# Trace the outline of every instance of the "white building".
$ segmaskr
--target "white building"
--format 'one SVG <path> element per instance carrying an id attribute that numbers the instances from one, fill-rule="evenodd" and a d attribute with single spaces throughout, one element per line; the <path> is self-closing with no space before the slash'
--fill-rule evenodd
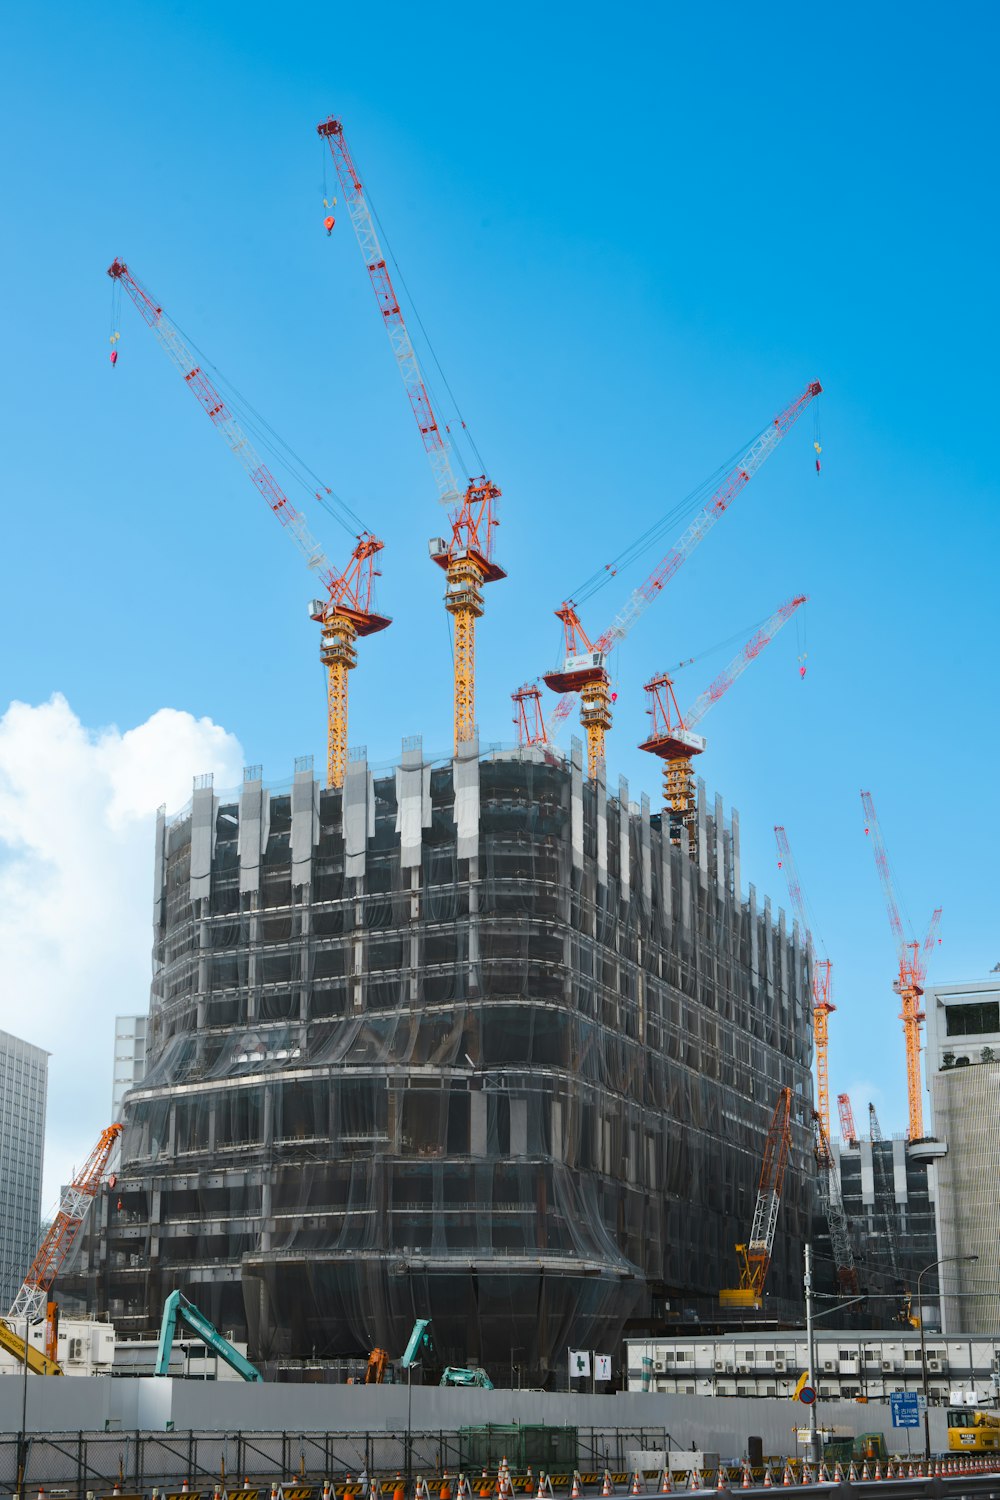
<path id="1" fill-rule="evenodd" d="M 1000 1282 L 997 1277 L 1000 1248 L 1000 1194 L 996 1188 L 1000 1156 L 1000 977 L 974 983 L 927 986 L 923 1000 L 926 1016 L 925 1076 L 930 1097 L 934 1134 L 947 1144 L 947 1153 L 934 1163 L 938 1256 L 951 1262 L 942 1273 L 941 1325 L 950 1333 L 984 1334 L 1000 1326 Z M 966 1263 L 961 1257 L 978 1255 L 977 1263 Z"/>
<path id="2" fill-rule="evenodd" d="M 117 1016 L 115 1022 L 115 1045 L 111 1121 L 120 1121 L 122 1104 L 126 1092 L 144 1079 L 146 1068 L 146 1050 L 148 1015 L 136 1016 Z"/>
<path id="3" fill-rule="evenodd" d="M 31 1265 L 40 1241 L 41 1195 L 49 1052 L 0 1030 L 0 1313 L 6 1312 Z"/>
<path id="4" fill-rule="evenodd" d="M 627 1340 L 627 1389 L 720 1397 L 792 1397 L 801 1374 L 809 1368 L 805 1329 L 697 1337 Z M 821 1320 L 814 1329 L 816 1387 L 821 1401 L 887 1400 L 894 1391 L 923 1392 L 920 1331 L 905 1329 L 867 1333 L 843 1332 L 824 1327 Z M 1000 1369 L 1000 1331 L 991 1338 L 949 1338 L 925 1330 L 929 1404 L 994 1403 Z"/>
<path id="5" fill-rule="evenodd" d="M 57 1358 L 65 1376 L 110 1374 L 115 1359 L 115 1331 L 113 1325 L 99 1322 L 87 1317 L 60 1317 Z M 0 1375 L 23 1374 L 23 1364 L 13 1355 L 0 1348 Z M 29 1326 L 29 1344 L 44 1353 L 46 1326 L 44 1320 Z M 22 1339 L 24 1335 L 24 1324 L 13 1329 Z"/>

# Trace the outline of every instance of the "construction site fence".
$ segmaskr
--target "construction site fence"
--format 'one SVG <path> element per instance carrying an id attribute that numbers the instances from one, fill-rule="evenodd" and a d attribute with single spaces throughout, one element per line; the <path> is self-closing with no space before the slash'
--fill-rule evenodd
<path id="1" fill-rule="evenodd" d="M 215 1434 L 99 1434 L 79 1432 L 26 1440 L 28 1467 L 18 1488 L 18 1468 L 22 1455 L 20 1438 L 0 1438 L 0 1488 L 18 1500 L 61 1500 L 72 1495 L 82 1500 L 218 1500 L 320 1500 L 393 1497 L 403 1475 L 407 1500 L 429 1500 L 440 1495 L 443 1474 L 450 1474 L 448 1493 L 456 1497 L 490 1493 L 472 1472 L 464 1485 L 459 1479 L 464 1434 L 422 1434 L 395 1440 L 383 1434 L 238 1434 L 224 1439 Z M 914 1468 L 900 1464 L 895 1472 L 831 1477 L 800 1460 L 774 1457 L 752 1467 L 748 1462 L 685 1470 L 605 1468 L 504 1475 L 504 1493 L 605 1495 L 722 1494 L 780 1486 L 786 1500 L 803 1500 L 818 1487 L 826 1500 L 940 1500 L 943 1495 L 959 1500 L 1000 1500 L 1000 1465 L 993 1459 L 954 1457 Z M 613 1440 L 621 1453 L 635 1439 L 669 1438 L 669 1434 L 616 1431 L 590 1434 L 592 1450 Z M 394 1441 L 406 1444 L 400 1452 L 422 1463 L 422 1472 L 408 1468 L 404 1457 L 396 1467 L 374 1463 L 377 1452 Z M 226 1453 L 242 1453 L 247 1474 L 226 1471 Z M 367 1449 L 374 1467 L 355 1465 L 356 1475 L 343 1467 L 345 1456 L 362 1457 Z M 312 1459 L 324 1458 L 322 1477 L 302 1468 L 307 1449 Z M 449 1448 L 457 1452 L 452 1466 L 441 1460 Z M 127 1456 L 137 1465 L 133 1471 L 126 1468 Z M 214 1471 L 201 1467 L 216 1460 Z"/>
<path id="2" fill-rule="evenodd" d="M 628 1477 L 630 1454 L 662 1451 L 675 1445 L 667 1429 L 637 1428 L 518 1427 L 504 1425 L 449 1431 L 335 1433 L 150 1431 L 77 1432 L 28 1435 L 24 1443 L 24 1492 L 34 1498 L 42 1488 L 46 1497 L 112 1492 L 116 1482 L 124 1495 L 148 1493 L 154 1486 L 178 1495 L 185 1480 L 192 1494 L 211 1500 L 218 1483 L 232 1500 L 268 1500 L 272 1483 L 282 1486 L 284 1500 L 321 1500 L 323 1479 L 335 1480 L 338 1495 L 358 1493 L 360 1486 L 347 1483 L 363 1473 L 391 1485 L 396 1473 L 424 1475 L 433 1491 L 432 1476 L 494 1469 L 504 1457 L 511 1464 L 515 1489 L 522 1493 L 528 1486 L 527 1465 L 551 1473 L 555 1487 L 562 1476 L 571 1484 L 574 1468 L 583 1474 L 585 1488 L 596 1495 L 608 1469 L 621 1487 Z M 14 1494 L 22 1458 L 21 1439 L 10 1433 L 0 1436 L 0 1494 Z"/>

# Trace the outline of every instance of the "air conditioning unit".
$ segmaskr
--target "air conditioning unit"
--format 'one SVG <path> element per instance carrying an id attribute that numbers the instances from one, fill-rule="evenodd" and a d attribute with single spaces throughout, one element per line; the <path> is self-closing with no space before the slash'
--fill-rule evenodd
<path id="1" fill-rule="evenodd" d="M 786 1369 L 786 1361 L 777 1358 L 774 1363 L 774 1368 L 776 1372 L 783 1373 Z"/>
<path id="2" fill-rule="evenodd" d="M 890 1360 L 882 1360 L 881 1367 L 883 1372 L 891 1372 L 895 1369 L 894 1361 Z"/>
<path id="3" fill-rule="evenodd" d="M 745 1365 L 736 1365 L 736 1374 L 741 1375 L 739 1374 L 745 1375 L 749 1373 L 749 1368 Z"/>
<path id="4" fill-rule="evenodd" d="M 654 1372 L 663 1372 L 665 1367 L 663 1358 L 659 1360 L 653 1360 L 653 1366 Z"/>
<path id="5" fill-rule="evenodd" d="M 837 1372 L 837 1364 L 835 1360 L 825 1360 L 823 1363 L 824 1372 Z"/>
<path id="6" fill-rule="evenodd" d="M 725 1362 L 722 1360 L 716 1360 L 714 1366 L 716 1372 L 720 1372 L 724 1371 L 725 1367 Z"/>
<path id="7" fill-rule="evenodd" d="M 931 1372 L 940 1372 L 942 1368 L 942 1361 L 939 1359 L 928 1359 L 928 1370 Z"/>

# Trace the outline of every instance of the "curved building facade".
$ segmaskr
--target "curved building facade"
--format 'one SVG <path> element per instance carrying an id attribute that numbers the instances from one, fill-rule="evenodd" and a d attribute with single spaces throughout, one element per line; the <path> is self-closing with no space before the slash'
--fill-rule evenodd
<path id="1" fill-rule="evenodd" d="M 577 744 L 567 760 L 537 749 L 427 764 L 415 740 L 388 775 L 352 758 L 343 792 L 322 790 L 303 762 L 289 787 L 266 790 L 252 767 L 238 796 L 199 784 L 185 813 L 157 824 L 154 969 L 146 1078 L 127 1095 L 120 1179 L 89 1234 L 75 1286 L 127 1336 L 154 1334 L 166 1294 L 180 1286 L 220 1327 L 248 1340 L 252 1359 L 354 1356 L 379 1345 L 398 1356 L 417 1316 L 431 1316 L 442 1362 L 508 1371 L 513 1353 L 533 1384 L 564 1368 L 566 1347 L 613 1349 L 629 1317 L 647 1318 L 652 1305 L 712 1298 L 735 1276 L 734 1244 L 748 1233 L 766 1132 L 778 1089 L 787 1083 L 800 1103 L 769 1286 L 774 1299 L 796 1297 L 810 1210 L 811 1013 L 808 957 L 795 932 L 740 892 L 738 824 L 699 794 L 697 855 L 673 844 L 664 818 L 585 777 Z"/>

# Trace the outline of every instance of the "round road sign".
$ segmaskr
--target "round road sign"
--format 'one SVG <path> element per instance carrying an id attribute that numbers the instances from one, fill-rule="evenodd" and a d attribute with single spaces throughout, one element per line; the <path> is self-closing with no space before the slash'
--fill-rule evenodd
<path id="1" fill-rule="evenodd" d="M 816 1390 L 806 1384 L 799 1393 L 799 1401 L 809 1406 L 814 1403 L 816 1399 Z"/>

